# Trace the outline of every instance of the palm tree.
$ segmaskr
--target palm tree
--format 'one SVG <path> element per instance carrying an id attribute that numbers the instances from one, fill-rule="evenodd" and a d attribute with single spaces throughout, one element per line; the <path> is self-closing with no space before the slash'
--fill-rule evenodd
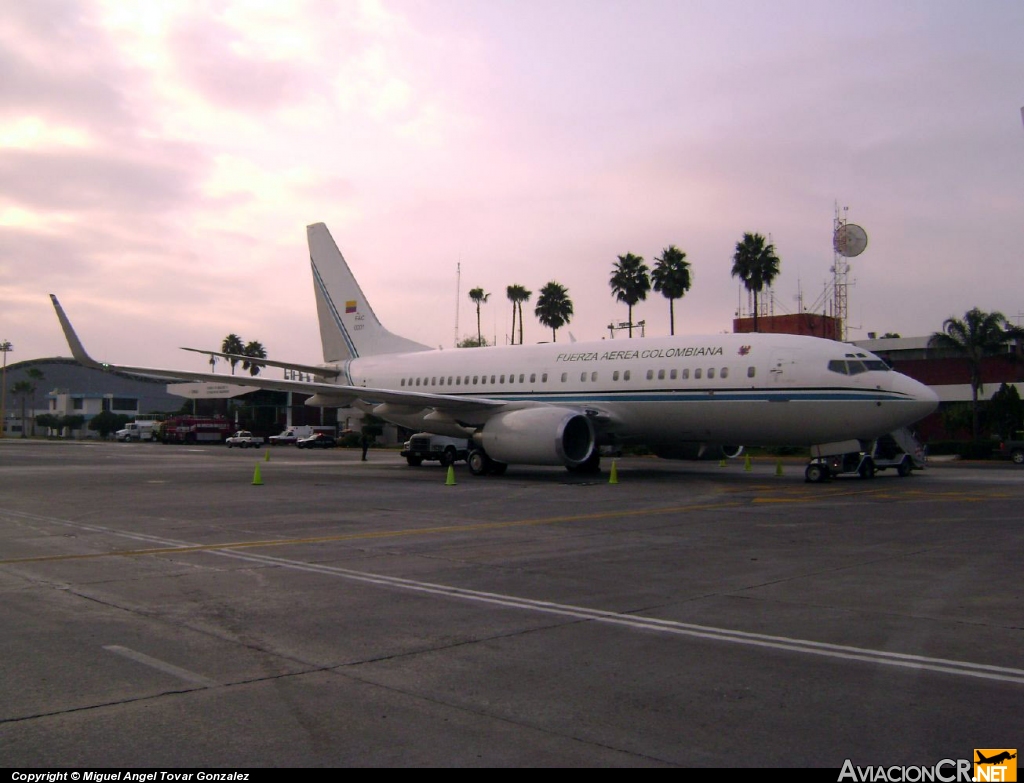
<path id="1" fill-rule="evenodd" d="M 483 288 L 474 288 L 469 291 L 469 298 L 475 303 L 476 307 L 478 331 L 478 345 L 484 345 L 480 323 L 480 310 L 481 304 L 486 303 L 489 298 L 490 294 L 484 292 Z"/>
<path id="2" fill-rule="evenodd" d="M 966 313 L 963 320 L 952 317 L 945 319 L 941 332 L 933 333 L 929 340 L 929 347 L 945 349 L 964 357 L 969 366 L 972 395 L 972 436 L 975 441 L 979 436 L 979 412 L 978 397 L 983 388 L 981 373 L 983 358 L 1003 352 L 1007 340 L 1024 337 L 1024 329 L 1010 325 L 1003 314 L 997 311 L 989 314 L 974 307 Z"/>
<path id="3" fill-rule="evenodd" d="M 22 380 L 15 383 L 11 389 L 12 395 L 17 398 L 20 397 L 21 407 L 21 437 L 26 439 L 27 435 L 25 430 L 26 410 L 26 400 L 30 395 L 34 395 L 35 388 L 28 380 Z"/>
<path id="4" fill-rule="evenodd" d="M 507 287 L 507 297 L 512 302 L 513 310 L 512 333 L 512 343 L 515 344 L 515 333 L 516 315 L 518 311 L 520 335 L 519 333 L 519 344 L 523 344 L 523 328 L 522 303 L 528 301 L 533 293 L 521 285 L 515 284 Z"/>
<path id="5" fill-rule="evenodd" d="M 632 337 L 633 318 L 632 313 L 633 306 L 639 302 L 645 300 L 651 285 L 648 268 L 642 258 L 631 253 L 619 256 L 609 283 L 616 299 L 628 305 L 629 319 L 629 337 Z"/>
<path id="6" fill-rule="evenodd" d="M 758 331 L 757 317 L 758 313 L 758 294 L 766 285 L 770 286 L 779 272 L 780 259 L 776 256 L 774 245 L 767 242 L 762 235 L 745 233 L 741 242 L 737 243 L 731 275 L 740 278 L 747 290 L 753 293 L 754 301 L 754 332 Z"/>
<path id="7" fill-rule="evenodd" d="M 221 347 L 221 352 L 236 355 L 241 355 L 244 350 L 244 345 L 241 339 L 238 335 L 232 333 L 224 338 Z M 235 368 L 239 361 L 238 359 L 229 359 L 232 376 L 235 372 Z"/>
<path id="8" fill-rule="evenodd" d="M 545 285 L 539 294 L 535 310 L 535 315 L 542 324 L 552 329 L 552 341 L 557 342 L 556 330 L 570 321 L 573 314 L 573 306 L 566 287 L 553 281 Z"/>
<path id="9" fill-rule="evenodd" d="M 45 379 L 44 373 L 37 368 L 28 368 L 25 374 L 30 380 L 32 392 L 32 406 L 33 410 L 37 409 L 37 402 L 36 393 L 38 390 L 39 383 Z M 35 424 L 35 420 L 33 417 L 32 422 L 32 434 L 34 438 L 36 433 Z"/>
<path id="10" fill-rule="evenodd" d="M 651 274 L 654 290 L 662 293 L 670 301 L 670 334 L 674 336 L 674 300 L 683 297 L 690 288 L 692 283 L 689 263 L 686 259 L 686 253 L 680 250 L 674 244 L 663 250 L 661 258 L 657 258 Z"/>
<path id="11" fill-rule="evenodd" d="M 267 356 L 264 346 L 258 341 L 252 341 L 245 345 L 241 354 L 252 359 L 265 359 Z M 261 370 L 264 365 L 254 361 L 243 361 L 243 370 L 247 370 L 251 376 L 256 376 Z"/>

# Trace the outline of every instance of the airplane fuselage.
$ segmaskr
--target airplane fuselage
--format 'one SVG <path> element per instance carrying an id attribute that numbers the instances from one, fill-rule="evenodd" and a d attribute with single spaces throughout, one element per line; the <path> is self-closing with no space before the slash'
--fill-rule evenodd
<path id="1" fill-rule="evenodd" d="M 652 445 L 694 441 L 726 443 L 808 445 L 852 437 L 870 440 L 934 409 L 934 396 L 925 386 L 890 370 L 877 358 L 851 345 L 809 337 L 759 334 L 718 334 L 580 343 L 433 351 L 375 356 L 350 360 L 342 369 L 351 385 L 466 398 L 481 397 L 510 403 L 543 403 L 592 412 L 599 435 L 607 442 L 644 442 Z M 455 426 L 425 408 L 385 405 L 376 412 L 386 419 L 408 427 L 459 435 L 487 420 L 468 413 L 454 417 Z M 839 373 L 835 367 L 856 362 L 856 372 Z"/>

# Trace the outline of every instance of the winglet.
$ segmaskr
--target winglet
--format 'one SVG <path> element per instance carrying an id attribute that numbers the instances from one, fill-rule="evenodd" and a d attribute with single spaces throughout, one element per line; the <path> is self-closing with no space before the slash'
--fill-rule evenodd
<path id="1" fill-rule="evenodd" d="M 87 367 L 104 370 L 109 368 L 105 365 L 95 361 L 86 352 L 67 316 L 55 295 L 49 294 L 69 346 L 76 361 Z"/>

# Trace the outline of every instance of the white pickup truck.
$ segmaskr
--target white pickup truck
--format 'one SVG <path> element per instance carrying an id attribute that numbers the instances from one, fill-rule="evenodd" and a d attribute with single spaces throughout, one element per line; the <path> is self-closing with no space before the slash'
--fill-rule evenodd
<path id="1" fill-rule="evenodd" d="M 466 460 L 470 450 L 469 439 L 452 438 L 428 433 L 419 433 L 414 435 L 405 443 L 405 447 L 401 454 L 407 461 L 410 466 L 420 466 L 424 460 L 437 460 L 444 466 L 452 465 L 456 460 Z"/>
<path id="2" fill-rule="evenodd" d="M 224 440 L 229 449 L 236 446 L 241 448 L 258 447 L 263 445 L 263 439 L 253 435 L 250 431 L 241 430 Z"/>

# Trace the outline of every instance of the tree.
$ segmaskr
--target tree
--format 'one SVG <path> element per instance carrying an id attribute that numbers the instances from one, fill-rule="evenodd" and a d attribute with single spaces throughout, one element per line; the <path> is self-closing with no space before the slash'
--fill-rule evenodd
<path id="1" fill-rule="evenodd" d="M 465 337 L 459 341 L 456 347 L 461 348 L 469 348 L 484 347 L 488 345 L 486 338 L 479 338 L 473 335 Z"/>
<path id="2" fill-rule="evenodd" d="M 241 339 L 238 335 L 231 333 L 224 338 L 221 347 L 221 352 L 236 355 L 241 355 L 244 350 L 244 345 Z M 231 358 L 227 360 L 229 361 L 231 368 L 231 374 L 235 375 L 235 366 L 239 363 L 239 359 Z"/>
<path id="3" fill-rule="evenodd" d="M 34 367 L 26 370 L 24 374 L 29 378 L 32 385 L 32 408 L 37 409 L 37 402 L 36 393 L 40 384 L 45 378 L 44 372 Z M 32 435 L 35 436 L 36 432 L 34 418 L 32 421 Z"/>
<path id="4" fill-rule="evenodd" d="M 997 311 L 989 313 L 974 308 L 967 312 L 962 320 L 954 317 L 947 318 L 943 323 L 942 331 L 934 333 L 929 340 L 929 346 L 950 351 L 965 358 L 969 368 L 972 397 L 972 439 L 977 440 L 979 436 L 979 393 L 983 391 L 982 374 L 982 359 L 1002 352 L 1007 340 L 1024 337 L 1024 329 L 1010 325 L 1003 314 Z"/>
<path id="5" fill-rule="evenodd" d="M 29 396 L 34 396 L 35 386 L 30 382 L 26 380 L 22 380 L 15 383 L 11 389 L 11 394 L 16 398 L 20 398 L 21 406 L 21 437 L 26 439 L 26 401 Z"/>
<path id="6" fill-rule="evenodd" d="M 632 337 L 633 318 L 632 313 L 633 306 L 646 299 L 647 292 L 651 289 L 649 270 L 642 258 L 631 253 L 619 256 L 609 282 L 613 293 L 617 300 L 627 304 L 629 316 L 629 337 Z"/>
<path id="7" fill-rule="evenodd" d="M 112 434 L 125 427 L 131 418 L 123 414 L 116 414 L 109 411 L 102 411 L 89 420 L 88 429 L 99 433 L 101 438 L 106 439 Z"/>
<path id="8" fill-rule="evenodd" d="M 780 259 L 776 256 L 774 245 L 767 242 L 762 235 L 745 233 L 742 240 L 736 245 L 736 250 L 733 258 L 734 262 L 731 274 L 741 280 L 749 292 L 753 293 L 754 301 L 754 332 L 758 332 L 758 295 L 766 285 L 770 286 L 779 273 Z"/>
<path id="9" fill-rule="evenodd" d="M 47 413 L 37 415 L 34 420 L 36 426 L 47 430 L 48 436 L 50 430 L 59 429 L 60 417 L 54 414 Z"/>
<path id="10" fill-rule="evenodd" d="M 557 342 L 556 330 L 570 321 L 573 314 L 573 306 L 566 287 L 552 280 L 540 291 L 535 308 L 535 315 L 542 324 L 552 329 L 552 341 Z"/>
<path id="11" fill-rule="evenodd" d="M 515 344 L 515 332 L 516 316 L 518 311 L 519 327 L 519 344 L 523 344 L 523 326 L 522 303 L 528 301 L 532 295 L 531 291 L 527 290 L 524 286 L 516 284 L 507 287 L 507 297 L 512 302 L 513 308 L 512 335 L 512 343 Z"/>
<path id="12" fill-rule="evenodd" d="M 267 357 L 266 350 L 259 341 L 252 341 L 245 345 L 241 353 L 250 359 L 264 359 Z M 265 365 L 253 361 L 245 360 L 242 365 L 244 370 L 248 371 L 251 376 L 256 376 Z"/>
<path id="13" fill-rule="evenodd" d="M 81 429 L 86 420 L 83 414 L 72 414 L 60 417 L 59 424 L 60 435 L 63 436 L 66 431 L 69 437 L 74 430 Z"/>
<path id="14" fill-rule="evenodd" d="M 1021 428 L 1024 421 L 1024 405 L 1015 386 L 1011 384 L 1003 383 L 990 400 L 986 414 L 987 425 L 995 431 L 1001 439 L 1012 439 L 1017 431 Z"/>
<path id="15" fill-rule="evenodd" d="M 661 257 L 656 259 L 651 275 L 654 290 L 663 294 L 670 302 L 670 334 L 674 336 L 674 300 L 681 298 L 688 292 L 692 283 L 690 271 L 690 264 L 686 260 L 686 254 L 673 244 L 663 250 Z"/>
<path id="16" fill-rule="evenodd" d="M 480 306 L 488 301 L 490 294 L 484 292 L 483 288 L 474 288 L 469 291 L 469 296 L 476 306 L 476 310 L 478 331 L 478 344 L 483 345 L 483 341 L 480 320 Z"/>

